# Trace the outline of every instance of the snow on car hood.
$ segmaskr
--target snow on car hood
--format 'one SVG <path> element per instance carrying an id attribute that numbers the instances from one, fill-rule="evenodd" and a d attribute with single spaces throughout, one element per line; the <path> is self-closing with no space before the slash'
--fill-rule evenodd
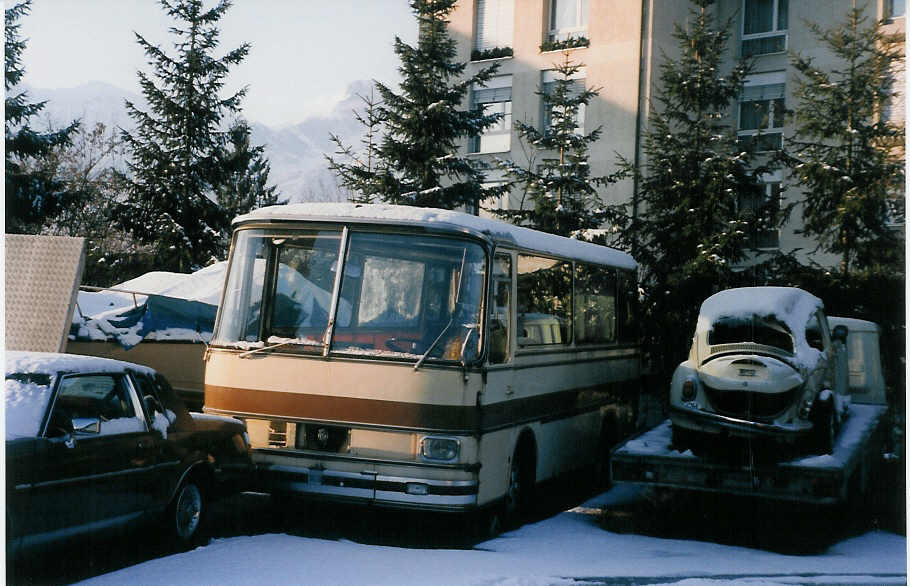
<path id="1" fill-rule="evenodd" d="M 704 301 L 701 307 L 696 327 L 696 337 L 704 340 L 715 322 L 723 318 L 748 319 L 752 316 L 773 317 L 785 324 L 793 335 L 795 360 L 800 367 L 813 368 L 821 356 L 821 352 L 808 344 L 805 335 L 805 327 L 810 317 L 823 307 L 823 301 L 811 294 L 798 288 L 788 287 L 747 287 L 725 290 L 715 294 Z"/>

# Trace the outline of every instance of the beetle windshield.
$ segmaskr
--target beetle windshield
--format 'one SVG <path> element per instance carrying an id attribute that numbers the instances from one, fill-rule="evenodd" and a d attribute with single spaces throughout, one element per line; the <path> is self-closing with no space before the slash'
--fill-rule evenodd
<path id="1" fill-rule="evenodd" d="M 790 353 L 794 352 L 793 339 L 787 326 L 772 316 L 753 316 L 722 317 L 714 322 L 708 336 L 708 344 L 713 345 L 742 343 L 753 343 L 777 348 Z"/>
<path id="2" fill-rule="evenodd" d="M 221 312 L 213 343 L 254 349 L 280 343 L 302 352 L 324 352 L 327 333 L 331 331 L 330 350 L 337 353 L 418 360 L 426 354 L 426 359 L 471 360 L 479 355 L 479 327 L 485 265 L 484 251 L 479 244 L 460 239 L 437 236 L 352 232 L 347 243 L 339 289 L 335 291 L 336 274 L 342 246 L 342 231 L 326 230 L 269 231 L 256 229 L 237 232 Z M 330 327 L 332 309 L 336 318 Z"/>

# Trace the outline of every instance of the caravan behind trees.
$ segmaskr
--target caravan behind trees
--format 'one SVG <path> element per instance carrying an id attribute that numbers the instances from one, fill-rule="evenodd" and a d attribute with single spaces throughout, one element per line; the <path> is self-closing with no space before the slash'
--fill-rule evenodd
<path id="1" fill-rule="evenodd" d="M 246 420 L 263 484 L 270 491 L 403 507 L 450 511 L 490 510 L 514 515 L 530 504 L 536 484 L 607 458 L 610 445 L 634 430 L 640 358 L 635 329 L 635 262 L 630 256 L 612 249 L 451 211 L 379 205 L 297 204 L 262 209 L 237 219 L 225 289 L 206 363 L 205 410 Z"/>

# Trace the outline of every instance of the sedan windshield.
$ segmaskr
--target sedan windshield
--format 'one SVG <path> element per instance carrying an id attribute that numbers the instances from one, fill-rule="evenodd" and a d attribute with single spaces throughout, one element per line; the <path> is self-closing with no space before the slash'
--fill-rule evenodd
<path id="1" fill-rule="evenodd" d="M 479 328 L 485 257 L 480 245 L 460 239 L 433 236 L 351 232 L 337 293 L 335 283 L 342 238 L 340 230 L 320 230 L 268 231 L 256 229 L 238 232 L 221 312 L 213 344 L 255 349 L 272 345 L 290 346 L 301 352 L 324 352 L 327 332 L 331 331 L 330 352 L 409 359 L 471 360 L 479 354 Z M 336 319 L 330 330 L 331 311 Z"/>

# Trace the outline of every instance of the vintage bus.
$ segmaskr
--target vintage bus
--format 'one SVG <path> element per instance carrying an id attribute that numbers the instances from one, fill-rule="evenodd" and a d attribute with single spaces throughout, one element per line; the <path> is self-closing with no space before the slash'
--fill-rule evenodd
<path id="1" fill-rule="evenodd" d="M 263 487 L 268 491 L 400 507 L 448 511 L 492 511 L 513 516 L 531 504 L 535 486 L 564 473 L 589 466 L 608 456 L 608 447 L 633 430 L 641 364 L 635 329 L 636 263 L 627 253 L 457 212 L 385 205 L 295 204 L 261 209 L 236 219 L 228 273 L 205 368 L 205 411 L 245 419 Z"/>

